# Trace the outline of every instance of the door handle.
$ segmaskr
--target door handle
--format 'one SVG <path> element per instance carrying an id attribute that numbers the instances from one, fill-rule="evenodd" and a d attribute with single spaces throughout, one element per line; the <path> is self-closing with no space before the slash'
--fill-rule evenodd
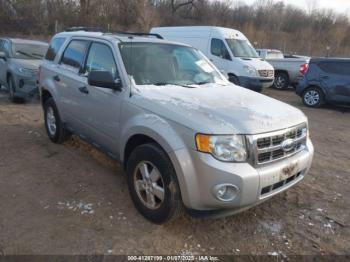
<path id="1" fill-rule="evenodd" d="M 52 78 L 57 82 L 61 81 L 60 80 L 60 77 L 57 75 L 56 75 Z"/>
<path id="2" fill-rule="evenodd" d="M 323 76 L 320 78 L 325 79 L 329 79 L 329 76 Z"/>
<path id="3" fill-rule="evenodd" d="M 89 94 L 89 91 L 86 86 L 83 86 L 79 88 L 79 91 L 85 94 Z"/>

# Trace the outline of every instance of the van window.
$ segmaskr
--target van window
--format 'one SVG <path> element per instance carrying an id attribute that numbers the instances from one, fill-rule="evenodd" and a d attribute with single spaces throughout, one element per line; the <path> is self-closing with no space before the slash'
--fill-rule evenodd
<path id="1" fill-rule="evenodd" d="M 227 60 L 231 60 L 231 58 L 227 49 L 223 41 L 219 39 L 213 38 L 211 41 L 211 54 L 214 54 L 212 55 L 217 56 Z"/>
<path id="2" fill-rule="evenodd" d="M 350 74 L 350 62 L 344 61 L 324 61 L 319 64 L 319 67 L 324 71 L 328 73 L 339 75 L 345 75 L 349 76 Z"/>
<path id="3" fill-rule="evenodd" d="M 62 46 L 65 41 L 65 38 L 59 37 L 52 40 L 50 45 L 47 51 L 45 58 L 46 60 L 53 61 L 55 58 L 58 52 Z"/>
<path id="4" fill-rule="evenodd" d="M 72 40 L 69 44 L 67 48 L 65 50 L 60 63 L 71 67 L 75 69 L 79 69 L 83 67 L 84 57 L 87 47 L 89 42 L 81 40 Z"/>
<path id="5" fill-rule="evenodd" d="M 91 47 L 90 48 L 85 67 L 84 73 L 88 73 L 92 71 L 107 71 L 111 72 L 114 77 L 117 78 L 118 76 L 117 68 L 112 51 L 107 45 L 99 43 L 92 43 Z"/>

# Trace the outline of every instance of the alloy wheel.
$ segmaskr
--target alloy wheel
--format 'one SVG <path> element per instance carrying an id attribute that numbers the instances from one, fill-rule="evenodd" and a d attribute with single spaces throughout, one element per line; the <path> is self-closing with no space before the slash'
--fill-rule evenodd
<path id="1" fill-rule="evenodd" d="M 158 209 L 164 201 L 165 193 L 164 184 L 161 173 L 159 171 L 151 162 L 146 161 L 142 161 L 136 166 L 134 174 L 134 185 L 136 193 L 143 205 L 150 209 Z"/>
<path id="2" fill-rule="evenodd" d="M 56 119 L 53 108 L 48 106 L 46 114 L 47 125 L 49 132 L 51 136 L 55 136 L 57 130 Z"/>
<path id="3" fill-rule="evenodd" d="M 307 105 L 314 106 L 318 104 L 320 100 L 320 95 L 317 91 L 313 90 L 310 90 L 306 92 L 304 96 L 304 100 Z"/>

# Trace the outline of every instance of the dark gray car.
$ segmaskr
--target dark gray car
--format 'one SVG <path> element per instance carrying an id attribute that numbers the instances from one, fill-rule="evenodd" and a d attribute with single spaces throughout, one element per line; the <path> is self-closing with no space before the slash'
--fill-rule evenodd
<path id="1" fill-rule="evenodd" d="M 38 70 L 41 61 L 45 55 L 48 48 L 48 44 L 43 42 L 20 39 L 0 38 L 0 87 L 5 86 L 9 92 L 9 97 L 12 102 L 19 98 L 22 99 L 37 93 L 37 87 L 36 83 Z"/>
<path id="2" fill-rule="evenodd" d="M 316 59 L 311 59 L 308 69 L 297 87 L 296 92 L 299 96 L 301 96 L 305 105 L 311 107 L 317 107 L 321 106 L 325 103 L 329 103 L 341 105 L 350 105 L 350 59 L 332 58 L 318 58 Z"/>

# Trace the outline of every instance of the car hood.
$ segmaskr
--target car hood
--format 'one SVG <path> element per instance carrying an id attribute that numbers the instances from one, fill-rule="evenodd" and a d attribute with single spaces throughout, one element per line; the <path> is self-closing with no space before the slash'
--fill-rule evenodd
<path id="1" fill-rule="evenodd" d="M 257 70 L 272 70 L 274 69 L 271 64 L 270 64 L 265 60 L 264 60 L 261 58 L 250 58 L 244 59 L 246 58 L 239 58 L 243 60 L 245 64 L 250 66 L 256 69 Z"/>
<path id="2" fill-rule="evenodd" d="M 299 110 L 287 104 L 266 96 L 232 84 L 225 86 L 213 84 L 207 84 L 207 85 L 191 88 L 170 85 L 157 87 L 158 86 L 139 86 L 132 98 L 139 100 L 136 104 L 156 114 L 181 124 L 198 132 L 213 134 L 256 134 L 278 130 L 300 124 L 307 121 L 305 115 Z"/>
<path id="3" fill-rule="evenodd" d="M 11 62 L 19 67 L 25 68 L 28 69 L 35 70 L 39 68 L 39 67 L 42 62 L 42 60 L 33 59 L 12 59 Z"/>

